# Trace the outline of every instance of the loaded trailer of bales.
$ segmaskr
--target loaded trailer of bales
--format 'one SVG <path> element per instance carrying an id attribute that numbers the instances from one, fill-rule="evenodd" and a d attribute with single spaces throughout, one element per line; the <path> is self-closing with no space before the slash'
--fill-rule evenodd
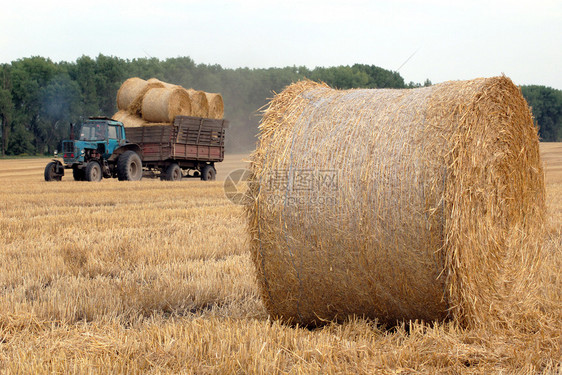
<path id="1" fill-rule="evenodd" d="M 139 127 L 125 127 L 123 123 L 109 118 L 93 117 L 83 123 L 78 138 L 62 141 L 62 160 L 54 159 L 45 167 L 45 181 L 60 181 L 64 175 L 65 169 L 72 169 L 74 180 L 99 181 L 103 178 L 117 178 L 121 180 L 140 180 L 143 176 L 154 177 L 174 181 L 187 177 L 196 177 L 205 180 L 214 180 L 216 176 L 215 163 L 223 161 L 225 129 L 228 125 L 228 120 L 186 116 L 176 116 L 173 122 Z"/>
<path id="2" fill-rule="evenodd" d="M 215 119 L 187 116 L 177 116 L 172 124 L 137 127 L 126 127 L 127 140 L 132 143 L 139 144 L 143 166 L 146 172 L 156 174 L 167 180 L 178 180 L 184 177 L 200 177 L 204 180 L 214 180 L 216 175 L 215 163 L 224 161 L 224 141 L 225 129 L 228 125 L 228 121 L 223 119 Z"/>

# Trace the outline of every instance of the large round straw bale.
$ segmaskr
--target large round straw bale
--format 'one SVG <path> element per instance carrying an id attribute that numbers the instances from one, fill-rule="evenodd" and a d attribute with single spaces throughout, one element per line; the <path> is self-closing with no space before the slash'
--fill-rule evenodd
<path id="1" fill-rule="evenodd" d="M 148 124 L 147 121 L 143 120 L 140 116 L 134 115 L 130 113 L 127 111 L 121 110 L 114 114 L 112 118 L 117 121 L 119 121 L 123 123 L 125 127 L 139 127 Z"/>
<path id="2" fill-rule="evenodd" d="M 187 89 L 186 91 L 189 95 L 191 100 L 191 104 L 192 116 L 198 117 L 202 117 L 207 118 L 209 114 L 209 104 L 205 92 L 192 89 Z"/>
<path id="3" fill-rule="evenodd" d="M 207 100 L 209 108 L 208 117 L 214 119 L 222 119 L 224 116 L 224 104 L 223 99 L 221 94 L 217 93 L 205 93 Z"/>
<path id="4" fill-rule="evenodd" d="M 247 207 L 252 254 L 264 303 L 270 315 L 294 322 L 312 325 L 353 315 L 369 317 L 392 324 L 402 320 L 422 319 L 428 321 L 452 318 L 464 326 L 478 325 L 515 309 L 525 309 L 533 292 L 533 277 L 540 252 L 538 244 L 544 217 L 544 185 L 537 132 L 528 107 L 518 88 L 506 77 L 441 83 L 430 87 L 405 90 L 365 89 L 341 91 L 307 81 L 291 85 L 273 99 L 262 120 L 258 147 L 252 157 L 252 170 Z"/>
<path id="5" fill-rule="evenodd" d="M 175 117 L 178 115 L 191 115 L 191 101 L 189 96 L 184 89 L 177 87 L 172 88 L 157 88 L 151 89 L 146 93 L 142 102 L 142 115 L 145 120 L 151 122 L 173 122 Z"/>
<path id="6" fill-rule="evenodd" d="M 139 94 L 133 101 L 129 107 L 129 112 L 134 115 L 142 116 L 142 105 L 144 98 L 144 97 L 149 90 L 155 88 L 160 88 L 165 87 L 162 83 L 148 82 L 147 84 Z"/>

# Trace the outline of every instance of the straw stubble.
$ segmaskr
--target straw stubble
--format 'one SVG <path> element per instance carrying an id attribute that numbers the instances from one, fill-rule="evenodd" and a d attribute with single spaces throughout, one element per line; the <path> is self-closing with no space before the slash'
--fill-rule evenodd
<path id="1" fill-rule="evenodd" d="M 144 126 L 148 124 L 148 122 L 144 120 L 139 116 L 131 114 L 127 111 L 123 110 L 120 110 L 113 115 L 111 119 L 122 122 L 125 127 L 139 127 Z"/>

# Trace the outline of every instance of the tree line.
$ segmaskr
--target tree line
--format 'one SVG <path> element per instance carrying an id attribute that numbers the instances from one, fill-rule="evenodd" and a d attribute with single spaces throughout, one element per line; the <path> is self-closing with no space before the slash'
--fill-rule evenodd
<path id="1" fill-rule="evenodd" d="M 20 59 L 9 64 L 0 65 L 0 147 L 2 155 L 21 155 L 50 154 L 59 146 L 61 140 L 68 137 L 70 123 L 78 123 L 89 116 L 112 116 L 116 111 L 116 95 L 120 86 L 127 78 L 135 76 L 146 79 L 154 77 L 164 81 L 209 92 L 221 92 L 225 103 L 225 116 L 231 123 L 226 146 L 230 152 L 246 152 L 254 148 L 261 109 L 273 95 L 289 84 L 304 78 L 325 82 L 330 86 L 342 89 L 355 88 L 408 88 L 431 85 L 428 79 L 422 84 L 412 82 L 406 83 L 399 73 L 372 65 L 356 64 L 352 66 L 320 67 L 312 69 L 303 66 L 261 69 L 240 68 L 228 69 L 217 65 L 197 64 L 189 57 L 170 58 L 163 60 L 155 58 L 143 58 L 128 60 L 110 56 L 100 55 L 95 58 L 83 56 L 72 62 L 54 62 L 44 57 L 33 57 Z M 522 86 L 522 92 L 533 109 L 542 139 L 546 141 L 562 141 L 562 91 L 542 86 Z"/>

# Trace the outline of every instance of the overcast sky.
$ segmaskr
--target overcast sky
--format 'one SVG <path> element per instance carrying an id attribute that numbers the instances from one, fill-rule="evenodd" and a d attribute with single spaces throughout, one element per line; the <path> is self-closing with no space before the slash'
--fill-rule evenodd
<path id="1" fill-rule="evenodd" d="M 93 57 L 102 54 L 124 58 L 153 57 L 164 59 L 169 57 L 190 56 L 196 63 L 217 64 L 230 68 L 243 67 L 259 68 L 293 66 L 333 66 L 359 63 L 376 65 L 389 70 L 398 70 L 405 80 L 422 83 L 427 77 L 433 82 L 494 76 L 504 73 L 517 84 L 538 84 L 562 89 L 562 0 L 507 1 L 401 0 L 396 1 L 326 0 L 295 1 L 237 0 L 227 1 L 205 0 L 68 1 L 0 0 L 0 63 L 7 63 L 20 58 L 39 55 L 57 61 L 74 61 L 83 54 Z"/>

